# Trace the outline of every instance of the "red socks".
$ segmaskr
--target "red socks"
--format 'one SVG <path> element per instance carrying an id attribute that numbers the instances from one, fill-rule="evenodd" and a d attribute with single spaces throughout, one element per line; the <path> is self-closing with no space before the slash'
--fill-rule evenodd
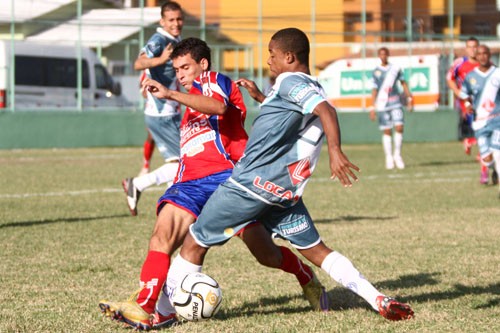
<path id="1" fill-rule="evenodd" d="M 154 141 L 151 142 L 146 140 L 144 143 L 143 148 L 144 163 L 144 167 L 149 169 L 149 164 L 152 157 L 154 151 L 155 145 Z"/>
<path id="2" fill-rule="evenodd" d="M 310 267 L 302 262 L 291 250 L 286 247 L 280 246 L 279 245 L 283 258 L 282 266 L 279 268 L 288 273 L 294 274 L 297 278 L 301 287 L 309 282 L 310 282 L 313 277 L 313 273 Z"/>
<path id="3" fill-rule="evenodd" d="M 140 282 L 142 289 L 139 294 L 136 301 L 146 312 L 150 314 L 154 312 L 155 306 L 164 283 L 166 279 L 170 264 L 170 256 L 166 253 L 154 251 L 149 251 L 142 268 L 140 278 Z"/>

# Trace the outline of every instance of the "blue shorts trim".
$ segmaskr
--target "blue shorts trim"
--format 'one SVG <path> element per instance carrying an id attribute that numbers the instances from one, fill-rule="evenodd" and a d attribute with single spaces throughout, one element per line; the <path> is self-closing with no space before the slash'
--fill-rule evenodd
<path id="1" fill-rule="evenodd" d="M 158 215 L 164 206 L 168 203 L 185 210 L 197 218 L 206 203 L 208 199 L 221 183 L 225 181 L 232 174 L 232 168 L 203 178 L 202 178 L 189 181 L 176 183 L 169 187 L 162 196 L 158 199 L 156 213 Z"/>

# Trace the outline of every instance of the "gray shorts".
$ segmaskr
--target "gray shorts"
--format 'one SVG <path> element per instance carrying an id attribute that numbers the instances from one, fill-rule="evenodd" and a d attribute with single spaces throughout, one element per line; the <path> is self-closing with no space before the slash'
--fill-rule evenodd
<path id="1" fill-rule="evenodd" d="M 173 160 L 179 159 L 180 153 L 180 127 L 181 117 L 179 113 L 171 116 L 158 117 L 145 115 L 145 123 L 152 136 L 159 151 L 167 162 Z"/>
<path id="2" fill-rule="evenodd" d="M 398 108 L 390 110 L 377 112 L 378 116 L 379 128 L 380 130 L 391 129 L 395 126 L 404 124 L 404 114 L 402 108 Z"/>
<path id="3" fill-rule="evenodd" d="M 250 193 L 239 188 L 227 180 L 214 193 L 207 202 L 198 218 L 197 222 L 190 226 L 190 232 L 200 246 L 207 247 L 223 244 L 239 232 L 247 225 L 255 220 L 259 221 L 269 232 L 274 233 L 280 237 L 289 241 L 291 245 L 299 249 L 304 249 L 312 247 L 320 242 L 320 236 L 301 198 L 294 206 L 284 208 L 267 204 L 255 197 Z"/>

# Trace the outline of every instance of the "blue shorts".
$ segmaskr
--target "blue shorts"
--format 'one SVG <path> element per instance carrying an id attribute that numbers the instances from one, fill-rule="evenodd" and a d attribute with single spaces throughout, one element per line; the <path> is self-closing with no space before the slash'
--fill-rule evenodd
<path id="1" fill-rule="evenodd" d="M 380 130 L 391 129 L 395 126 L 404 124 L 404 114 L 402 109 L 400 108 L 395 108 L 395 109 L 384 111 L 377 112 L 378 116 L 379 128 Z"/>
<path id="2" fill-rule="evenodd" d="M 260 200 L 250 193 L 240 188 L 231 182 L 225 182 L 218 188 L 207 202 L 196 223 L 190 226 L 191 234 L 200 246 L 207 247 L 223 244 L 254 220 L 258 220 L 268 231 L 274 233 L 290 242 L 292 246 L 301 249 L 307 249 L 319 243 L 321 239 L 301 198 L 294 206 L 286 208 L 270 205 Z"/>
<path id="3" fill-rule="evenodd" d="M 159 151 L 162 155 L 166 162 L 179 159 L 180 153 L 180 127 L 181 117 L 179 113 L 171 116 L 164 116 L 160 117 L 145 115 L 145 123 L 152 136 Z"/>
<path id="4" fill-rule="evenodd" d="M 483 157 L 488 155 L 494 150 L 500 150 L 500 116 L 494 118 L 487 122 L 485 126 L 475 131 L 475 137 L 476 135 L 480 156 Z"/>
<path id="5" fill-rule="evenodd" d="M 221 183 L 222 183 L 232 174 L 232 168 L 203 178 L 189 181 L 176 183 L 169 187 L 159 199 L 157 203 L 157 216 L 163 207 L 168 203 L 178 207 L 192 214 L 196 218 L 197 218 L 209 198 Z"/>

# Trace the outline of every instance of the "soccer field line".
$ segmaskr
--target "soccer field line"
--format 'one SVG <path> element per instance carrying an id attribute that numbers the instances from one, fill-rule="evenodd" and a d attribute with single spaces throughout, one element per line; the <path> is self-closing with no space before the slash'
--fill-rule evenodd
<path id="1" fill-rule="evenodd" d="M 403 182 L 408 183 L 412 182 L 439 183 L 452 183 L 470 181 L 478 177 L 478 172 L 471 170 L 457 170 L 453 172 L 442 173 L 434 172 L 426 173 L 404 174 L 403 173 L 397 174 L 393 173 L 389 174 L 379 174 L 367 176 L 360 175 L 360 181 L 378 181 L 382 180 Z M 22 199 L 36 197 L 76 196 L 103 193 L 123 193 L 123 189 L 119 188 L 106 188 L 102 189 L 91 189 L 72 191 L 46 192 L 44 193 L 27 193 L 5 194 L 0 194 L 0 199 Z M 333 181 L 329 178 L 321 177 L 312 177 L 309 182 L 324 182 Z M 147 189 L 148 192 L 165 192 L 165 186 L 158 186 Z"/>

